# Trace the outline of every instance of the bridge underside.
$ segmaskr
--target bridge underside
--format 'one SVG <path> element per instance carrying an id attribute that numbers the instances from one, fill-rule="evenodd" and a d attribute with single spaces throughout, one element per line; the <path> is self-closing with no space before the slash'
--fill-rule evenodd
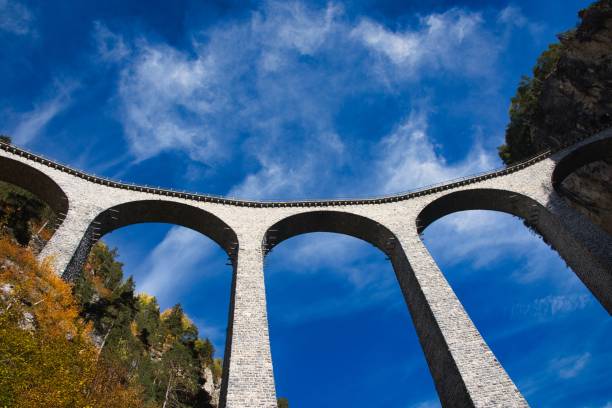
<path id="1" fill-rule="evenodd" d="M 318 231 L 336 232 L 353 236 L 373 244 L 390 258 L 417 332 L 440 398 L 444 406 L 527 406 L 525 400 L 480 335 L 421 240 L 420 235 L 435 220 L 454 212 L 479 209 L 505 212 L 521 218 L 561 255 L 608 312 L 612 314 L 612 238 L 568 205 L 559 187 L 572 170 L 612 152 L 612 131 L 608 130 L 558 152 L 549 152 L 513 167 L 401 195 L 369 199 L 292 202 L 250 202 L 129 185 L 94 177 L 7 145 L 0 145 L 0 179 L 15 184 L 36 194 L 62 216 L 63 221 L 43 251 L 41 257 L 52 256 L 58 272 L 69 280 L 79 273 L 93 242 L 108 232 L 128 225 L 145 222 L 166 222 L 191 228 L 213 239 L 227 252 L 234 266 L 222 389 L 222 407 L 277 407 L 269 342 L 263 266 L 265 255 L 282 241 L 296 235 Z"/>

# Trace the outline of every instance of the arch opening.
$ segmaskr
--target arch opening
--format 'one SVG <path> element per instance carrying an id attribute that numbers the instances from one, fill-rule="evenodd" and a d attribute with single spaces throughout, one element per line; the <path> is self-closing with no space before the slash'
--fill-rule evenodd
<path id="1" fill-rule="evenodd" d="M 180 203 L 151 200 L 125 203 L 105 210 L 96 217 L 66 271 L 66 277 L 73 282 L 83 304 L 84 313 L 94 323 L 95 335 L 109 343 L 110 361 L 118 360 L 112 354 L 126 342 L 131 344 L 125 351 L 129 358 L 124 368 L 136 381 L 145 386 L 144 395 L 160 404 L 165 401 L 164 392 L 160 392 L 170 381 L 172 370 L 185 381 L 170 392 L 172 400 L 185 405 L 207 407 L 218 398 L 222 381 L 221 376 L 233 267 L 226 259 L 235 249 L 236 236 L 232 229 L 217 217 L 203 210 Z M 104 244 L 115 246 L 122 253 L 118 254 Z M 126 356 L 118 358 L 125 363 Z"/>
<path id="2" fill-rule="evenodd" d="M 288 217 L 276 223 L 266 231 L 262 245 L 265 252 L 268 252 L 283 241 L 296 236 L 309 233 L 322 232 L 343 234 L 357 238 L 367 242 L 381 250 L 388 255 L 392 253 L 390 248 L 395 245 L 396 238 L 391 231 L 381 224 L 368 218 L 355 214 L 337 211 L 313 211 L 298 214 Z"/>
<path id="3" fill-rule="evenodd" d="M 562 192 L 561 185 L 566 178 L 580 168 L 591 163 L 598 161 L 605 161 L 610 162 L 612 159 L 612 138 L 608 137 L 603 139 L 598 140 L 579 147 L 564 156 L 556 163 L 552 176 L 552 182 L 555 189 Z"/>
<path id="4" fill-rule="evenodd" d="M 597 405 L 602 402 L 601 384 L 593 385 L 589 378 L 603 378 L 606 368 L 598 362 L 611 358 L 605 346 L 611 330 L 605 311 L 578 278 L 566 266 L 562 258 L 535 234 L 531 234 L 522 224 L 526 224 L 536 231 L 540 231 L 543 214 L 539 206 L 527 197 L 515 196 L 513 204 L 507 201 L 515 193 L 496 190 L 455 192 L 434 202 L 424 209 L 417 225 L 426 245 L 478 329 L 519 389 L 532 405 L 570 406 L 584 404 Z M 589 395 L 590 401 L 579 400 L 578 395 Z"/>
<path id="5" fill-rule="evenodd" d="M 384 226 L 364 216 L 336 211 L 314 211 L 291 216 L 278 222 L 268 230 L 263 244 L 265 251 L 273 250 L 266 258 L 265 273 L 271 343 L 278 397 L 288 397 L 290 405 L 295 407 L 318 406 L 324 407 L 341 406 L 367 407 L 410 406 L 426 403 L 437 404 L 438 398 L 415 330 L 406 329 L 406 321 L 412 322 L 393 268 L 398 249 L 393 234 Z M 363 398 L 376 393 L 377 398 Z M 379 395 L 384 387 L 384 396 Z"/>
<path id="6" fill-rule="evenodd" d="M 201 209 L 184 204 L 171 201 L 155 200 L 143 200 L 121 204 L 108 209 L 97 216 L 93 222 L 96 231 L 95 235 L 100 237 L 117 229 L 131 225 L 145 223 L 163 223 L 177 225 L 197 231 L 213 240 L 230 256 L 237 245 L 237 238 L 235 232 L 224 222 L 213 214 Z"/>
<path id="7" fill-rule="evenodd" d="M 15 185 L 28 191 L 35 195 L 48 204 L 55 213 L 59 215 L 67 213 L 69 204 L 67 196 L 63 190 L 57 184 L 57 183 L 44 173 L 32 167 L 15 160 L 0 155 L 0 179 L 8 183 Z"/>
<path id="8" fill-rule="evenodd" d="M 430 224 L 443 217 L 456 212 L 472 210 L 488 210 L 501 212 L 516 216 L 524 220 L 527 225 L 532 228 L 537 228 L 537 219 L 541 214 L 542 206 L 534 200 L 521 194 L 509 191 L 496 189 L 470 189 L 453 192 L 445 195 L 435 200 L 429 204 L 418 214 L 416 227 L 419 233 L 423 233 Z"/>
<path id="9" fill-rule="evenodd" d="M 582 231 L 570 231 L 563 220 L 554 215 L 545 207 L 533 199 L 522 194 L 506 190 L 477 188 L 452 192 L 436 199 L 425 207 L 419 214 L 416 220 L 417 231 L 422 234 L 430 224 L 443 217 L 453 213 L 470 210 L 489 210 L 509 214 L 520 218 L 527 227 L 541 237 L 543 241 L 559 254 L 559 255 L 595 296 L 605 309 L 610 312 L 612 305 L 609 292 L 611 282 L 609 275 L 604 271 L 605 267 L 600 254 L 602 248 L 597 248 L 598 252 L 593 252 L 593 248 L 585 248 L 574 234 Z"/>
<path id="10" fill-rule="evenodd" d="M 69 205 L 65 192 L 48 176 L 39 170 L 15 160 L 5 157 L 0 157 L 0 194 L 3 207 L 0 215 L 4 224 L 11 230 L 14 237 L 22 245 L 29 245 L 35 253 L 39 252 L 61 224 L 67 213 Z"/>
<path id="11" fill-rule="evenodd" d="M 552 182 L 556 192 L 565 199 L 574 208 L 588 217 L 592 223 L 597 225 L 609 234 L 612 234 L 612 138 L 597 141 L 578 148 L 562 158 L 556 164 L 552 177 Z"/>
<path id="12" fill-rule="evenodd" d="M 161 223 L 177 225 L 191 229 L 200 233 L 211 239 L 225 251 L 231 262 L 235 264 L 235 257 L 238 247 L 237 234 L 224 222 L 210 212 L 178 202 L 159 200 L 138 200 L 117 205 L 101 212 L 91 223 L 62 276 L 67 280 L 74 280 L 79 273 L 93 244 L 105 235 L 117 229 L 131 225 L 146 223 Z"/>

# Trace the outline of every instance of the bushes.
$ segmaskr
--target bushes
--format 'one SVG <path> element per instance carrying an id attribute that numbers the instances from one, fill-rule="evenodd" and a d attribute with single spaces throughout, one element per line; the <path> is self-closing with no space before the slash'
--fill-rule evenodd
<path id="1" fill-rule="evenodd" d="M 21 407 L 47 406 L 60 407 L 143 407 L 140 388 L 124 382 L 125 378 L 110 361 L 97 359 L 97 351 L 90 339 L 91 325 L 84 322 L 79 316 L 78 305 L 71 292 L 71 286 L 59 278 L 47 264 L 39 264 L 29 250 L 19 247 L 6 238 L 0 238 L 0 257 L 2 264 L 0 271 L 0 280 L 3 290 L 0 300 L 0 387 L 0 406 Z"/>
<path id="2" fill-rule="evenodd" d="M 200 338 L 197 329 L 178 304 L 161 314 L 155 297 L 144 294 L 135 295 L 135 284 L 131 278 L 124 279 L 122 265 L 117 259 L 117 252 L 101 242 L 95 244 L 81 273 L 73 286 L 57 276 L 47 263 L 40 264 L 27 246 L 33 231 L 43 231 L 42 223 L 54 216 L 47 206 L 25 190 L 0 182 L 0 289 L 0 373 L 0 406 L 23 407 L 37 406 L 128 407 L 157 406 L 176 407 L 209 407 L 209 396 L 203 391 L 204 367 L 211 367 L 217 384 L 222 366 L 214 359 L 214 347 L 209 340 Z"/>
<path id="3" fill-rule="evenodd" d="M 533 132 L 533 126 L 534 118 L 541 114 L 539 104 L 540 97 L 545 79 L 554 71 L 561 53 L 562 45 L 557 43 L 551 45 L 540 55 L 534 68 L 532 77 L 523 76 L 520 82 L 515 95 L 511 100 L 509 112 L 510 120 L 506 130 L 506 143 L 498 148 L 500 158 L 507 164 L 511 164 L 534 155 L 538 153 L 538 147 L 535 142 Z"/>

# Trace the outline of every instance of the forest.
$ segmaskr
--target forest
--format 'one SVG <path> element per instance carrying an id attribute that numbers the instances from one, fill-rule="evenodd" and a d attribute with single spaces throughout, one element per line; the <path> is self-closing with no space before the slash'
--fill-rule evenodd
<path id="1" fill-rule="evenodd" d="M 109 249 L 101 240 L 94 245 L 80 276 L 73 284 L 63 281 L 51 267 L 48 261 L 38 262 L 36 255 L 53 233 L 54 215 L 47 205 L 25 190 L 0 182 L 0 361 L 0 406 L 9 407 L 207 407 L 216 406 L 222 367 L 210 340 L 202 336 L 179 304 L 161 312 L 156 298 L 144 293 L 135 293 L 135 283 L 131 277 L 125 278 L 116 249 Z"/>

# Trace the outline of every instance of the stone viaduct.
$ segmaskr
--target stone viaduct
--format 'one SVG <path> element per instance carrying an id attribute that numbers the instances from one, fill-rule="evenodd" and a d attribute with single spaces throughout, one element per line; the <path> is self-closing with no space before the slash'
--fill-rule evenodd
<path id="1" fill-rule="evenodd" d="M 442 403 L 446 407 L 528 406 L 523 397 L 484 341 L 421 240 L 420 234 L 434 221 L 453 212 L 478 209 L 500 211 L 520 217 L 555 249 L 607 311 L 612 314 L 612 237 L 567 204 L 560 185 L 567 176 L 583 165 L 609 156 L 612 151 L 612 130 L 608 129 L 553 151 L 548 151 L 514 166 L 398 195 L 365 199 L 274 202 L 248 201 L 126 184 L 90 175 L 9 145 L 0 144 L 0 179 L 27 189 L 47 202 L 59 216 L 58 228 L 39 256 L 50 257 L 65 279 L 71 280 L 78 274 L 93 243 L 105 234 L 131 224 L 149 222 L 171 223 L 194 229 L 214 240 L 231 258 L 233 274 L 222 387 L 221 406 L 227 408 L 276 408 L 275 388 L 269 340 L 264 279 L 264 258 L 273 247 L 292 236 L 317 231 L 347 234 L 369 242 L 387 255 L 394 269 Z"/>

